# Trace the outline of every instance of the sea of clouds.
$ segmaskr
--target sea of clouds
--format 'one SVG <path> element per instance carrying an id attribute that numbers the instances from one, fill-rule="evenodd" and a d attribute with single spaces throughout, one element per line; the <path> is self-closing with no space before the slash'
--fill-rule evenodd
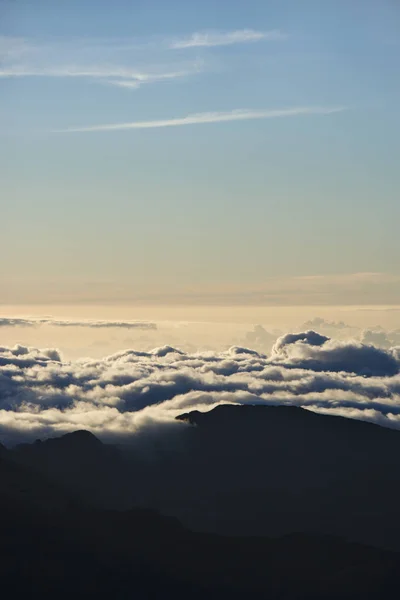
<path id="1" fill-rule="evenodd" d="M 130 438 L 186 425 L 175 420 L 176 415 L 193 410 L 208 410 L 222 403 L 294 405 L 320 412 L 367 420 L 387 427 L 400 428 L 400 347 L 385 348 L 357 340 L 337 340 L 310 329 L 304 332 L 287 334 L 279 337 L 268 354 L 244 347 L 234 346 L 224 351 L 207 351 L 187 352 L 167 345 L 150 351 L 126 350 L 98 359 L 64 360 L 56 349 L 38 349 L 24 346 L 0 347 L 0 441 L 7 444 L 65 433 L 79 429 L 88 429 L 103 439 Z"/>

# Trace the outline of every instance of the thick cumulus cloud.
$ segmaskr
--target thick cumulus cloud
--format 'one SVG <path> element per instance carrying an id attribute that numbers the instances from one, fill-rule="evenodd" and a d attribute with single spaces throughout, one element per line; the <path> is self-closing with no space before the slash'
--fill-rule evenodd
<path id="1" fill-rule="evenodd" d="M 96 320 L 60 320 L 49 318 L 28 319 L 24 318 L 14 318 L 0 317 L 0 327 L 36 327 L 46 325 L 56 327 L 85 327 L 95 329 L 117 328 L 128 329 L 149 329 L 153 330 L 157 329 L 157 325 L 153 322 L 137 321 L 118 321 Z"/>
<path id="2" fill-rule="evenodd" d="M 186 426 L 174 420 L 177 415 L 190 410 L 208 410 L 221 403 L 276 404 L 294 405 L 322 412 L 369 420 L 386 426 L 400 428 L 400 348 L 386 350 L 355 341 L 335 341 L 313 331 L 288 335 L 279 338 L 268 356 L 246 348 L 235 346 L 224 352 L 186 353 L 167 345 L 149 352 L 126 350 L 98 360 L 63 361 L 57 350 L 41 350 L 20 346 L 0 348 L 0 437 L 7 443 L 85 428 L 104 438 L 136 434 L 169 426 L 178 428 Z"/>
<path id="3" fill-rule="evenodd" d="M 296 367 L 311 369 L 315 371 L 332 371 L 337 372 L 344 371 L 366 376 L 389 376 L 397 374 L 400 368 L 394 352 L 386 352 L 372 345 L 354 341 L 345 341 L 333 340 L 311 330 L 305 333 L 293 334 L 288 334 L 279 338 L 273 347 L 271 359 L 278 364 L 284 364 L 287 368 Z"/>
<path id="4" fill-rule="evenodd" d="M 372 330 L 364 330 L 361 335 L 361 341 L 364 343 L 371 344 L 385 348 L 389 348 L 395 346 L 400 345 L 400 329 L 395 330 L 391 331 L 386 331 L 381 327 L 377 327 Z"/>

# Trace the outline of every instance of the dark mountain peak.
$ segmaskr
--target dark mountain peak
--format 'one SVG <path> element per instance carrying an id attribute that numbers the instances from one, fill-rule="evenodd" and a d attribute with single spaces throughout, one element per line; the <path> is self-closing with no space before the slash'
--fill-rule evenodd
<path id="1" fill-rule="evenodd" d="M 86 430 L 78 430 L 73 432 L 65 434 L 59 437 L 43 440 L 37 439 L 33 445 L 35 447 L 60 447 L 67 448 L 74 447 L 83 449 L 90 448 L 96 448 L 103 445 L 101 441 L 93 434 Z M 31 444 L 23 444 L 19 446 L 27 447 Z"/>
<path id="2" fill-rule="evenodd" d="M 316 412 L 301 407 L 282 405 L 264 405 L 260 404 L 254 405 L 224 404 L 204 413 L 197 410 L 178 415 L 176 419 L 209 429 L 222 427 L 232 429 L 239 427 L 255 432 L 262 430 L 271 432 L 280 430 L 284 435 L 291 435 L 296 431 L 328 432 L 349 437 L 360 436 L 371 441 L 383 439 L 388 441 L 393 440 L 400 444 L 400 436 L 398 430 L 383 427 L 378 424 L 336 415 L 329 415 Z"/>
<path id="3" fill-rule="evenodd" d="M 88 431 L 84 430 L 78 430 L 56 438 L 52 438 L 42 441 L 38 440 L 34 443 L 17 446 L 12 452 L 14 460 L 36 470 L 65 488 L 70 490 L 80 499 L 102 505 L 110 504 L 125 507 L 126 503 L 124 495 L 127 476 L 124 470 L 119 450 L 115 446 L 102 443 L 98 438 Z"/>
<path id="4" fill-rule="evenodd" d="M 191 424 L 198 425 L 204 416 L 205 413 L 203 413 L 197 410 L 195 410 L 188 413 L 184 413 L 176 417 L 176 420 L 179 420 L 188 422 Z"/>
<path id="5" fill-rule="evenodd" d="M 57 437 L 43 440 L 38 439 L 33 443 L 25 443 L 16 446 L 13 452 L 16 457 L 47 457 L 47 460 L 55 461 L 63 457 L 66 459 L 69 457 L 85 457 L 101 455 L 106 448 L 98 438 L 88 431 L 83 429 Z"/>
<path id="6" fill-rule="evenodd" d="M 234 404 L 224 404 L 206 412 L 201 412 L 196 410 L 177 416 L 176 419 L 189 422 L 194 425 L 219 425 L 249 425 L 262 419 L 280 419 L 288 420 L 292 418 L 296 418 L 314 414 L 299 407 L 291 406 L 244 405 Z"/>
<path id="7" fill-rule="evenodd" d="M 88 445 L 95 446 L 93 445 L 99 446 L 103 444 L 95 435 L 90 432 L 86 430 L 78 430 L 64 435 L 59 438 L 54 438 L 65 443 L 70 443 L 74 444 L 75 443 Z"/>

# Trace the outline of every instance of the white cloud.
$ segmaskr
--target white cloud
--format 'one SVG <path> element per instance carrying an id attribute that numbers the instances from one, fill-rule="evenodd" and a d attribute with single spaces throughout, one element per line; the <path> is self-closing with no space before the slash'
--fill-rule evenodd
<path id="1" fill-rule="evenodd" d="M 123 123 L 98 125 L 65 129 L 58 132 L 80 132 L 111 131 L 135 129 L 163 128 L 199 124 L 203 124 L 260 119 L 269 119 L 307 115 L 328 115 L 346 110 L 346 107 L 300 107 L 277 109 L 263 109 L 259 110 L 249 109 L 240 109 L 224 112 L 216 112 L 198 113 L 176 118 L 146 121 L 139 121 Z"/>
<path id="2" fill-rule="evenodd" d="M 385 348 L 389 348 L 393 346 L 400 345 L 400 329 L 389 331 L 385 331 L 382 327 L 377 327 L 372 330 L 364 330 L 361 335 L 361 341 L 365 344 L 371 344 L 376 346 Z"/>
<path id="3" fill-rule="evenodd" d="M 302 333 L 285 335 L 279 338 L 272 349 L 271 360 L 279 364 L 284 364 L 286 368 L 309 368 L 315 371 L 346 372 L 353 372 L 359 375 L 370 376 L 374 375 L 378 376 L 395 375 L 399 372 L 399 366 L 396 357 L 390 352 L 386 352 L 370 344 L 349 340 L 334 340 L 310 330 Z"/>
<path id="4" fill-rule="evenodd" d="M 125 42 L 122 46 L 120 40 L 98 40 L 94 39 L 74 40 L 32 40 L 7 36 L 0 36 L 0 78 L 79 78 L 133 89 L 145 84 L 182 78 L 198 73 L 202 70 L 203 64 L 198 61 L 192 62 L 182 61 L 165 63 L 165 49 L 162 53 L 148 44 L 136 45 Z"/>
<path id="5" fill-rule="evenodd" d="M 201 68 L 200 63 L 197 62 L 189 68 L 185 70 L 159 71 L 143 71 L 127 67 L 111 66 L 88 66 L 64 65 L 49 67 L 29 67 L 16 65 L 0 69 L 0 78 L 46 77 L 55 78 L 84 78 L 107 82 L 113 85 L 129 88 L 136 88 L 144 84 L 187 77 L 199 72 Z"/>
<path id="6" fill-rule="evenodd" d="M 224 352 L 185 353 L 167 346 L 149 352 L 123 351 L 99 360 L 66 361 L 54 350 L 39 350 L 22 346 L 0 348 L 0 425 L 1 441 L 8 441 L 70 431 L 85 428 L 102 437 L 134 434 L 149 426 L 173 422 L 176 416 L 189 410 L 207 410 L 221 403 L 294 405 L 322 412 L 328 411 L 374 422 L 391 427 L 400 428 L 400 349 L 384 350 L 352 341 L 336 342 L 314 332 L 282 336 L 269 357 L 245 348 L 234 347 Z"/>
<path id="7" fill-rule="evenodd" d="M 279 40 L 287 38 L 284 34 L 277 30 L 264 32 L 251 29 L 244 29 L 228 32 L 220 32 L 216 31 L 204 32 L 197 32 L 186 38 L 172 42 L 169 48 L 176 49 L 222 46 L 244 43 L 255 42 L 263 40 Z"/>

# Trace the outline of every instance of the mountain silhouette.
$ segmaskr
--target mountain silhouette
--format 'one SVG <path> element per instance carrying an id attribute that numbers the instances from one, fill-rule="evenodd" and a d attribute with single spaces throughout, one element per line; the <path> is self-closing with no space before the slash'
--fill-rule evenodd
<path id="1" fill-rule="evenodd" d="M 275 539 L 263 537 L 229 537 L 190 531 L 173 518 L 163 516 L 152 510 L 137 509 L 122 511 L 98 509 L 73 500 L 60 488 L 30 468 L 14 462 L 13 452 L 7 451 L 0 458 L 0 511 L 0 575 L 3 588 L 16 599 L 32 595 L 47 599 L 56 597 L 62 599 L 95 597 L 100 599 L 137 597 L 142 599 L 179 598 L 267 598 L 271 600 L 308 600 L 346 598 L 397 599 L 398 570 L 400 566 L 400 554 L 349 542 L 334 537 L 303 534 L 294 534 Z M 54 510 L 54 498 L 58 501 Z M 78 439 L 81 435 L 66 440 Z"/>
<path id="2" fill-rule="evenodd" d="M 400 499 L 400 432 L 361 421 L 323 415 L 295 407 L 222 405 L 206 413 L 195 411 L 177 417 L 191 425 L 181 429 L 177 445 L 161 434 L 150 460 L 145 452 L 104 444 L 89 432 L 78 432 L 42 442 L 20 445 L 11 452 L 15 461 L 35 469 L 87 503 L 100 508 L 125 510 L 135 507 L 146 507 L 177 518 L 192 530 L 229 535 L 252 535 L 277 536 L 298 532 L 338 535 L 357 542 L 400 550 L 400 527 L 397 516 Z"/>
<path id="3" fill-rule="evenodd" d="M 360 541 L 399 548 L 400 530 L 395 517 L 400 499 L 400 432 L 368 423 L 340 417 L 326 416 L 295 407 L 224 405 L 206 413 L 193 412 L 177 417 L 194 425 L 187 432 L 187 442 L 180 467 L 185 472 L 185 488 L 189 491 L 184 502 L 193 509 L 190 515 L 180 515 L 188 525 L 225 533 L 279 535 L 293 531 L 302 531 L 338 534 Z"/>
<path id="4" fill-rule="evenodd" d="M 52 438 L 42 441 L 38 440 L 32 444 L 20 444 L 12 452 L 14 460 L 19 463 L 34 468 L 42 474 L 51 479 L 83 501 L 101 507 L 109 507 L 128 508 L 132 506 L 132 501 L 127 474 L 129 470 L 121 453 L 115 446 L 103 444 L 96 436 L 87 431 L 82 430 L 66 434 L 57 438 Z"/>

